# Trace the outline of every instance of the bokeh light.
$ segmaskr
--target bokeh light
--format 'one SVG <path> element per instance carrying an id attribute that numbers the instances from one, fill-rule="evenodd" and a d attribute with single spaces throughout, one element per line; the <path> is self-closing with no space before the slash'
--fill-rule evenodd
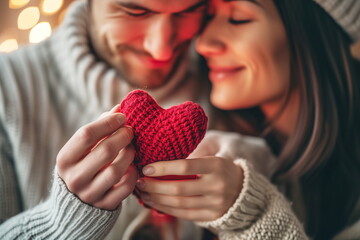
<path id="1" fill-rule="evenodd" d="M 51 35 L 52 30 L 49 22 L 41 22 L 39 23 L 31 29 L 29 36 L 29 42 L 32 43 L 37 43 L 42 41 Z"/>
<path id="2" fill-rule="evenodd" d="M 63 0 L 43 0 L 42 3 L 42 12 L 50 15 L 55 13 L 59 11 L 61 8 L 63 4 Z"/>
<path id="3" fill-rule="evenodd" d="M 67 11 L 67 9 L 63 9 L 63 11 L 62 9 L 58 16 L 58 23 L 60 24 L 62 22 Z"/>
<path id="4" fill-rule="evenodd" d="M 62 21 L 67 8 L 74 0 L 0 0 L 0 16 L 2 16 L 0 23 L 0 36 L 1 52 L 7 52 L 14 50 L 30 43 L 36 43 L 41 41 L 51 35 L 53 28 L 56 28 Z"/>
<path id="5" fill-rule="evenodd" d="M 18 27 L 20 30 L 24 30 L 29 29 L 36 25 L 38 22 L 40 18 L 40 13 L 38 7 L 29 7 L 21 11 L 18 17 Z"/>
<path id="6" fill-rule="evenodd" d="M 20 8 L 26 5 L 31 1 L 29 0 L 9 0 L 9 8 L 14 9 Z"/>
<path id="7" fill-rule="evenodd" d="M 15 50 L 18 49 L 18 43 L 16 39 L 10 39 L 6 40 L 0 44 L 0 52 L 2 52 L 7 53 Z"/>

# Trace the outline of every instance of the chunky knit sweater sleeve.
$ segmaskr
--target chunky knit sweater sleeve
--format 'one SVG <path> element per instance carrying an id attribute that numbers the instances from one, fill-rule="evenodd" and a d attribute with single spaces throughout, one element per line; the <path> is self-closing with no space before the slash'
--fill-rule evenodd
<path id="1" fill-rule="evenodd" d="M 2 123 L 0 121 L 0 224 L 13 215 L 21 211 L 21 204 L 20 197 L 18 193 L 17 184 L 17 180 L 14 167 L 14 163 L 11 154 L 11 147 L 9 143 L 8 138 L 5 133 Z M 1 237 L 1 230 L 0 235 Z"/>
<path id="2" fill-rule="evenodd" d="M 195 151 L 192 156 L 201 155 L 203 151 L 216 155 L 232 161 L 243 169 L 244 176 L 243 187 L 238 197 L 232 207 L 221 217 L 213 221 L 205 222 L 197 222 L 198 225 L 209 229 L 217 234 L 221 240 L 250 239 L 267 239 L 271 240 L 290 239 L 308 239 L 301 224 L 291 209 L 290 204 L 277 189 L 265 176 L 270 175 L 276 160 L 267 147 L 264 141 L 259 138 L 248 137 L 237 134 L 233 134 L 216 131 L 209 131 L 204 140 Z"/>
<path id="3" fill-rule="evenodd" d="M 238 160 L 235 162 L 240 165 L 244 172 L 244 179 L 243 188 L 239 196 L 232 207 L 220 218 L 214 221 L 208 222 L 200 222 L 199 225 L 208 228 L 217 233 L 222 240 L 249 239 L 271 239 L 275 240 L 286 239 L 307 239 L 302 226 L 295 215 L 292 211 L 289 204 L 285 199 L 267 179 L 254 171 L 245 160 Z"/>
<path id="4" fill-rule="evenodd" d="M 108 211 L 95 208 L 82 202 L 75 196 L 68 191 L 64 183 L 55 172 L 54 179 L 49 199 L 26 211 L 16 215 L 4 222 L 0 226 L 0 239 L 90 239 L 103 239 L 109 232 L 113 226 L 119 214 L 120 209 L 113 211 Z M 7 198 L 2 193 L 0 200 L 2 207 Z M 1 183 L 1 187 L 7 183 L 11 183 L 14 179 L 7 178 L 7 181 Z M 10 177 L 6 175 L 2 177 Z M 3 213 L 5 209 L 1 209 Z"/>
<path id="5" fill-rule="evenodd" d="M 10 57 L 0 56 L 0 239 L 103 239 L 109 232 L 120 214 L 120 208 L 114 211 L 108 211 L 95 208 L 82 202 L 67 189 L 64 183 L 55 172 L 52 178 L 53 164 L 57 148 L 50 144 L 49 138 L 44 141 L 36 137 L 41 128 L 35 127 L 38 122 L 52 125 L 48 128 L 55 132 L 56 126 L 53 121 L 41 121 L 42 117 L 48 120 L 51 112 L 45 105 L 52 100 L 44 95 L 39 94 L 35 95 L 29 94 L 21 94 L 28 82 L 30 87 L 34 86 L 42 91 L 47 85 L 34 81 L 44 78 L 45 72 L 38 71 L 36 77 L 34 72 L 39 69 L 31 65 L 27 68 L 25 67 L 14 73 L 17 68 L 33 52 L 22 52 L 27 54 L 22 55 L 18 52 Z M 31 104 L 39 108 L 32 108 L 28 105 L 39 99 L 33 96 L 44 97 L 41 105 Z M 43 62 L 35 58 L 32 62 L 39 65 Z M 40 187 L 33 183 L 38 180 L 45 187 Z M 55 138 L 49 134 L 43 135 Z"/>

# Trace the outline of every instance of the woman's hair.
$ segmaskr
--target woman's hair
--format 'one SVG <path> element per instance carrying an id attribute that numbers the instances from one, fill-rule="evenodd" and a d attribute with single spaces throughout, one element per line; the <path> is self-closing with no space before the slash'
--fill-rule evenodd
<path id="1" fill-rule="evenodd" d="M 352 223 L 356 219 L 350 219 L 351 212 L 360 198 L 360 91 L 360 79 L 355 70 L 358 63 L 351 55 L 350 48 L 351 39 L 343 30 L 327 13 L 311 0 L 274 0 L 284 23 L 292 56 L 291 71 L 291 86 L 295 86 L 300 90 L 301 100 L 298 121 L 294 130 L 279 155 L 279 167 L 274 177 L 274 181 L 281 182 L 287 182 L 293 179 L 301 179 L 302 190 L 307 211 L 307 231 L 314 239 L 328 239 L 332 237 L 347 225 Z"/>

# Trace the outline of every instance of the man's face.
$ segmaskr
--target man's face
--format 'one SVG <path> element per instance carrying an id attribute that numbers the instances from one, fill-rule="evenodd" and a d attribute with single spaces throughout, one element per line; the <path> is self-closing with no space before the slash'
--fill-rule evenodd
<path id="1" fill-rule="evenodd" d="M 177 63 L 185 56 L 191 40 L 199 31 L 202 25 L 206 6 L 206 0 L 91 0 L 91 37 L 93 46 L 99 57 L 106 61 L 118 70 L 125 79 L 135 86 L 152 88 L 160 86 L 166 82 L 172 75 L 177 66 Z"/>

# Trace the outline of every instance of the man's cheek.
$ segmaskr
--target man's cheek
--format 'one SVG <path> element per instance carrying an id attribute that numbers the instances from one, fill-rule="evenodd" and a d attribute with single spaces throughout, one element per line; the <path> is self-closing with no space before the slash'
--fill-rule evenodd
<path id="1" fill-rule="evenodd" d="M 130 42 L 137 38 L 141 37 L 142 33 L 143 32 L 141 27 L 136 24 L 126 24 L 126 22 L 120 21 L 116 21 L 111 23 L 106 24 L 101 27 L 102 29 L 103 35 L 106 35 L 105 34 L 110 38 L 115 41 L 126 42 Z"/>

